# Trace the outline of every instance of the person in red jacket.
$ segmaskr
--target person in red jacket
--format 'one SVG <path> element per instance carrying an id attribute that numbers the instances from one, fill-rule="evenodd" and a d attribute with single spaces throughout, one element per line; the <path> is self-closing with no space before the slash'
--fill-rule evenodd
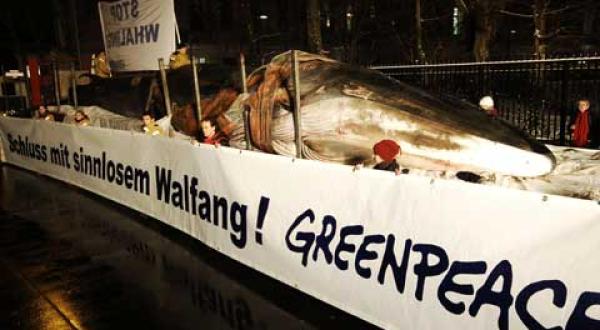
<path id="1" fill-rule="evenodd" d="M 385 139 L 380 141 L 373 146 L 373 150 L 376 163 L 373 169 L 395 172 L 397 175 L 399 172 L 399 164 L 397 163 L 396 158 L 401 152 L 401 148 L 394 140 Z"/>
<path id="2" fill-rule="evenodd" d="M 203 119 L 201 122 L 201 127 L 204 138 L 202 141 L 202 143 L 214 145 L 227 145 L 227 141 L 226 137 L 222 133 L 217 130 L 216 122 L 212 119 Z"/>
<path id="3" fill-rule="evenodd" d="M 572 116 L 570 128 L 572 133 L 572 145 L 576 147 L 587 147 L 589 142 L 591 123 L 592 119 L 590 113 L 590 101 L 586 99 L 582 99 L 578 101 L 578 110 L 574 116 Z"/>

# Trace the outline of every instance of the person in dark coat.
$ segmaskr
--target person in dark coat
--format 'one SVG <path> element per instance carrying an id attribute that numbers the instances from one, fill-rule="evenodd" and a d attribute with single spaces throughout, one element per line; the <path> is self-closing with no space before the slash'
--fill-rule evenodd
<path id="1" fill-rule="evenodd" d="M 498 112 L 496 108 L 495 107 L 493 98 L 490 96 L 483 96 L 485 97 L 481 98 L 479 104 L 481 109 L 489 115 L 490 117 L 495 118 L 498 116 Z"/>
<path id="2" fill-rule="evenodd" d="M 401 152 L 401 148 L 395 141 L 386 139 L 380 141 L 373 146 L 373 150 L 376 163 L 374 169 L 378 170 L 391 171 L 397 174 L 399 173 L 399 165 L 395 159 Z"/>
<path id="3" fill-rule="evenodd" d="M 78 126 L 88 126 L 90 125 L 90 121 L 89 116 L 88 116 L 81 110 L 77 110 L 74 116 L 74 123 Z"/>
<path id="4" fill-rule="evenodd" d="M 152 136 L 163 136 L 166 134 L 165 133 L 161 127 L 156 123 L 153 114 L 148 112 L 143 114 L 142 118 L 144 125 L 142 128 L 145 133 Z"/>
<path id="5" fill-rule="evenodd" d="M 38 109 L 34 112 L 34 119 L 44 120 L 49 121 L 55 121 L 55 117 L 54 114 L 49 111 L 45 105 L 40 105 Z"/>

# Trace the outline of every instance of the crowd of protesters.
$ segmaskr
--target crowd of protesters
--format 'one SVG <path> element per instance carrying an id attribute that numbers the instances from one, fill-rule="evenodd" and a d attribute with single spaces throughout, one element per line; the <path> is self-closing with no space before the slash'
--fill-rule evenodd
<path id="1" fill-rule="evenodd" d="M 600 110 L 592 106 L 590 100 L 586 98 L 581 98 L 576 103 L 575 109 L 569 113 L 569 121 L 568 125 L 571 141 L 571 146 L 579 148 L 600 149 Z M 496 118 L 498 115 L 498 111 L 491 96 L 485 96 L 480 99 L 479 105 L 481 109 L 491 117 Z"/>

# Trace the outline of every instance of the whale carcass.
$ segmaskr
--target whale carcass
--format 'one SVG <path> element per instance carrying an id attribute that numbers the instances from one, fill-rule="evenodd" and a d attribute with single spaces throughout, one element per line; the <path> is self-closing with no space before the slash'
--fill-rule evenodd
<path id="1" fill-rule="evenodd" d="M 302 154 L 304 158 L 348 164 L 372 163 L 372 146 L 381 139 L 391 139 L 400 144 L 403 153 L 397 160 L 405 167 L 434 170 L 491 172 L 517 176 L 539 176 L 551 172 L 555 165 L 555 158 L 550 150 L 503 121 L 491 118 L 473 105 L 453 98 L 433 95 L 404 83 L 391 79 L 376 71 L 349 65 L 321 56 L 299 51 Z M 244 111 L 249 110 L 249 130 L 252 148 L 267 152 L 296 156 L 294 136 L 292 89 L 290 52 L 277 56 L 268 64 L 254 71 L 247 79 L 248 94 L 240 94 L 237 84 L 226 83 L 229 74 L 213 75 L 221 79 L 211 79 L 210 69 L 200 69 L 200 79 L 213 81 L 211 90 L 202 90 L 202 104 L 203 116 L 216 118 L 220 128 L 230 139 L 230 146 L 246 148 L 245 136 Z M 193 104 L 194 98 L 191 80 L 191 67 L 187 66 L 169 73 L 169 84 L 174 105 L 171 123 L 175 129 L 194 137 L 200 135 Z M 147 102 L 148 92 L 141 92 L 136 100 L 141 105 Z M 153 88 L 147 80 L 142 80 L 141 89 Z M 124 105 L 110 104 L 107 109 L 117 111 Z M 155 104 L 163 103 L 162 97 L 158 96 Z M 115 97 L 104 97 L 106 101 Z"/>
<path id="2" fill-rule="evenodd" d="M 376 71 L 349 65 L 321 56 L 300 52 L 299 58 L 300 74 L 302 155 L 306 158 L 350 164 L 372 163 L 372 146 L 381 139 L 393 139 L 401 145 L 402 153 L 398 160 L 402 166 L 423 169 L 485 171 L 518 176 L 539 176 L 551 172 L 555 165 L 555 158 L 550 150 L 502 120 L 492 118 L 471 104 L 447 97 L 436 97 L 424 91 L 387 77 Z M 251 74 L 248 79 L 249 93 L 239 97 L 225 113 L 206 114 L 228 121 L 226 132 L 230 135 L 230 146 L 245 148 L 243 110 L 250 109 L 249 127 L 252 146 L 263 151 L 292 156 L 296 154 L 294 136 L 292 90 L 290 52 L 275 57 L 270 63 Z"/>

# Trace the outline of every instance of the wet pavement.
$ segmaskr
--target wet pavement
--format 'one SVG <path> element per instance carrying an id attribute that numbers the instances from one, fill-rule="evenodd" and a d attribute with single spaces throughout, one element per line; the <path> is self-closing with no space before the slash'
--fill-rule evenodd
<path id="1" fill-rule="evenodd" d="M 143 215 L 64 183 L 10 166 L 0 166 L 0 329 L 259 329 L 372 328 L 369 324 L 237 263 L 179 232 Z"/>

